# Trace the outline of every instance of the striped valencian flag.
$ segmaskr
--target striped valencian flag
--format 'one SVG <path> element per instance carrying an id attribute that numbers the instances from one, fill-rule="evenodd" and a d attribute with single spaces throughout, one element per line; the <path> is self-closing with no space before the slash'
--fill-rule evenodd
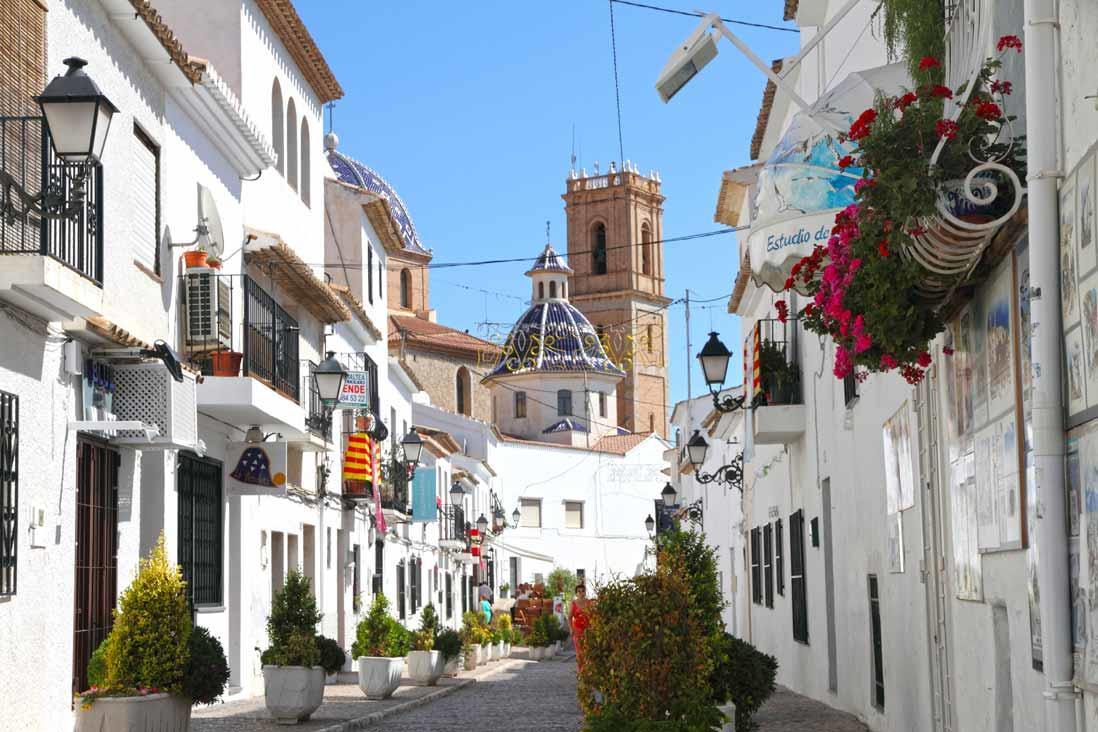
<path id="1" fill-rule="evenodd" d="M 343 464 L 343 480 L 372 482 L 374 473 L 373 447 L 371 438 L 365 433 L 357 432 L 348 436 L 347 450 L 344 455 Z"/>

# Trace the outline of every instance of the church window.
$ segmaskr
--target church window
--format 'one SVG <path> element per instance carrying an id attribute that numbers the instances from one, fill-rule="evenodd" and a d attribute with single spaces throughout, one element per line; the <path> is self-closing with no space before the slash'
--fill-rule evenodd
<path id="1" fill-rule="evenodd" d="M 276 168 L 280 174 L 285 175 L 284 126 L 284 118 L 283 101 L 279 82 L 275 78 L 272 88 L 272 121 L 271 125 L 273 146 L 277 159 Z"/>
<path id="2" fill-rule="evenodd" d="M 538 299 L 544 299 L 545 297 L 544 282 L 538 282 Z"/>
<path id="3" fill-rule="evenodd" d="M 654 350 L 654 328 L 652 324 L 648 324 L 646 327 L 646 343 L 647 351 L 651 354 Z"/>
<path id="4" fill-rule="evenodd" d="M 557 298 L 557 285 L 556 281 L 550 281 L 550 298 Z"/>
<path id="5" fill-rule="evenodd" d="M 296 116 L 296 106 L 292 97 L 288 103 L 286 117 L 286 156 L 287 160 L 286 177 L 292 189 L 298 191 L 298 142 Z"/>
<path id="6" fill-rule="evenodd" d="M 646 223 L 642 225 L 641 238 L 641 253 L 642 273 L 648 275 L 652 275 L 652 250 L 650 226 Z"/>
<path id="7" fill-rule="evenodd" d="M 368 300 L 370 304 L 373 304 L 374 287 L 372 274 L 373 270 L 373 256 L 372 247 L 367 246 L 368 264 L 367 270 L 368 290 Z"/>
<path id="8" fill-rule="evenodd" d="M 592 270 L 593 274 L 600 275 L 607 273 L 607 257 L 606 228 L 604 224 L 600 222 L 595 225 L 592 232 Z"/>
<path id="9" fill-rule="evenodd" d="M 514 393 L 514 414 L 515 418 L 525 418 L 527 414 L 526 392 L 522 391 L 519 391 Z"/>
<path id="10" fill-rule="evenodd" d="M 655 432 L 655 419 L 654 414 L 649 413 L 649 432 Z"/>
<path id="11" fill-rule="evenodd" d="M 456 403 L 457 413 L 469 416 L 471 413 L 470 406 L 470 390 L 471 382 L 469 372 L 465 366 L 459 368 L 456 377 Z"/>
<path id="12" fill-rule="evenodd" d="M 564 389 L 557 391 L 557 402 L 558 416 L 573 416 L 572 403 L 572 394 L 570 390 Z"/>
<path id="13" fill-rule="evenodd" d="M 310 170 L 310 138 L 307 120 L 303 118 L 301 127 L 300 170 L 300 195 L 302 200 L 306 206 L 310 206 L 311 191 Z"/>
<path id="14" fill-rule="evenodd" d="M 412 299 L 411 292 L 412 288 L 411 275 L 409 270 L 405 268 L 401 270 L 400 279 L 400 303 L 401 307 L 410 309 L 412 306 Z"/>
<path id="15" fill-rule="evenodd" d="M 600 391 L 598 395 L 599 411 L 599 417 L 607 417 L 608 398 L 606 393 Z"/>

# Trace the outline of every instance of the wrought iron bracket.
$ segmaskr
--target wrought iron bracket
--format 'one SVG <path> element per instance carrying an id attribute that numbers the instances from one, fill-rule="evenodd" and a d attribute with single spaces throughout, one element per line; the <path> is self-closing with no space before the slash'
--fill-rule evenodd
<path id="1" fill-rule="evenodd" d="M 748 410 L 753 409 L 761 405 L 764 400 L 763 394 L 756 395 L 748 404 L 748 396 L 745 394 L 738 395 L 730 394 L 722 397 L 719 391 L 711 391 L 715 411 L 722 413 L 732 413 L 739 410 Z"/>
<path id="2" fill-rule="evenodd" d="M 58 180 L 51 180 L 48 186 L 38 195 L 30 195 L 17 180 L 7 171 L 0 169 L 0 218 L 10 225 L 18 221 L 25 222 L 32 215 L 41 219 L 76 220 L 84 208 L 85 184 L 87 177 L 88 165 L 75 166 L 75 174 L 70 178 L 72 185 L 66 200 L 63 182 Z"/>
<path id="3" fill-rule="evenodd" d="M 728 464 L 722 466 L 709 473 L 703 473 L 695 469 L 695 479 L 698 483 L 705 484 L 715 482 L 737 488 L 742 494 L 743 488 L 743 456 L 741 452 Z"/>

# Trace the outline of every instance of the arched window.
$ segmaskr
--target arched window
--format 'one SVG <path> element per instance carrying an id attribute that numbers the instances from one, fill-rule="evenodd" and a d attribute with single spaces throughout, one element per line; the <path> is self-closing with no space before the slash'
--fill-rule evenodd
<path id="1" fill-rule="evenodd" d="M 607 259 L 606 228 L 604 224 L 600 222 L 595 224 L 592 230 L 591 242 L 592 260 L 592 273 L 598 275 L 607 274 Z"/>
<path id="2" fill-rule="evenodd" d="M 271 127 L 272 133 L 272 141 L 277 160 L 276 166 L 279 173 L 285 176 L 284 131 L 284 119 L 283 100 L 279 82 L 276 78 L 273 83 L 271 99 L 272 107 Z"/>
<path id="3" fill-rule="evenodd" d="M 572 416 L 573 412 L 572 407 L 572 394 L 570 390 L 564 389 L 557 391 L 557 407 L 559 416 Z"/>
<path id="4" fill-rule="evenodd" d="M 298 140 L 296 118 L 296 105 L 292 98 L 288 101 L 286 116 L 286 156 L 287 160 L 286 171 L 287 180 L 295 192 L 298 188 Z"/>
<path id="5" fill-rule="evenodd" d="M 307 120 L 303 118 L 302 122 L 300 138 L 301 142 L 300 157 L 301 161 L 300 166 L 300 193 L 302 201 L 308 206 L 311 204 L 310 199 L 311 188 L 310 173 L 310 138 Z"/>
<path id="6" fill-rule="evenodd" d="M 567 281 L 562 282 L 562 295 L 563 299 L 568 297 L 567 288 Z"/>
<path id="7" fill-rule="evenodd" d="M 401 307 L 411 309 L 412 305 L 412 288 L 411 275 L 409 270 L 405 268 L 401 270 L 400 277 L 400 301 Z"/>
<path id="8" fill-rule="evenodd" d="M 368 302 L 373 305 L 374 299 L 374 284 L 372 275 L 373 271 L 373 256 L 372 247 L 368 246 L 367 248 L 368 260 L 367 272 L 368 288 Z"/>
<path id="9" fill-rule="evenodd" d="M 652 264 L 652 250 L 650 226 L 646 223 L 642 225 L 641 238 L 641 255 L 642 273 L 646 275 L 653 275 Z"/>
<path id="10" fill-rule="evenodd" d="M 538 282 L 538 299 L 545 299 L 544 282 Z"/>
<path id="11" fill-rule="evenodd" d="M 550 298 L 557 298 L 557 285 L 556 281 L 550 281 Z"/>
<path id="12" fill-rule="evenodd" d="M 471 381 L 469 371 L 465 366 L 458 369 L 456 376 L 456 408 L 458 413 L 464 415 L 471 415 L 470 394 Z"/>

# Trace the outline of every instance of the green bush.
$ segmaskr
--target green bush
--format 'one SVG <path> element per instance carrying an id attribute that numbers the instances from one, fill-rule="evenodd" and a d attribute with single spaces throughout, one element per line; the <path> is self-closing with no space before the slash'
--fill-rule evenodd
<path id="1" fill-rule="evenodd" d="M 106 654 L 109 642 L 109 635 L 99 645 L 90 657 L 87 668 L 87 677 L 90 688 L 95 689 L 107 686 Z"/>
<path id="2" fill-rule="evenodd" d="M 462 639 L 458 632 L 452 629 L 444 629 L 437 637 L 435 641 L 435 649 L 440 651 L 444 659 L 448 660 L 456 657 L 460 655 L 462 650 Z"/>
<path id="3" fill-rule="evenodd" d="M 219 640 L 210 634 L 206 628 L 196 625 L 192 631 L 189 644 L 190 656 L 186 670 L 183 685 L 184 692 L 194 703 L 213 704 L 221 697 L 229 680 L 230 672 L 223 648 Z"/>
<path id="4" fill-rule="evenodd" d="M 661 533 L 658 542 L 659 558 L 662 563 L 669 555 L 681 559 L 688 584 L 692 610 L 707 636 L 716 644 L 725 629 L 721 615 L 725 605 L 719 584 L 715 550 L 705 543 L 704 536 L 692 531 L 675 530 Z"/>
<path id="5" fill-rule="evenodd" d="M 694 609 L 684 558 L 671 554 L 661 555 L 658 572 L 610 583 L 599 592 L 599 602 L 591 609 L 591 621 L 584 635 L 583 662 L 579 673 L 578 696 L 591 730 L 652 730 L 652 721 L 664 724 L 659 729 L 705 732 L 719 728 L 721 716 L 714 705 L 709 680 L 713 664 L 708 629 Z"/>
<path id="6" fill-rule="evenodd" d="M 753 715 L 774 692 L 778 664 L 775 658 L 759 651 L 748 642 L 726 633 L 722 636 L 716 657 L 717 661 L 710 676 L 714 700 L 721 704 L 730 701 L 736 706 L 736 732 L 748 732 L 757 726 L 752 720 Z"/>
<path id="7" fill-rule="evenodd" d="M 320 635 L 316 635 L 315 642 L 318 650 L 319 658 L 319 663 L 325 670 L 326 674 L 330 675 L 336 673 L 343 668 L 347 656 L 336 640 Z"/>
<path id="8" fill-rule="evenodd" d="M 435 639 L 432 633 L 428 631 L 421 630 L 410 633 L 410 645 L 412 650 L 417 651 L 430 651 L 434 649 Z"/>
<path id="9" fill-rule="evenodd" d="M 189 642 L 192 630 L 191 612 L 186 598 L 185 585 L 178 567 L 168 562 L 163 534 L 150 554 L 140 561 L 137 575 L 120 597 L 105 654 L 106 686 L 114 690 L 153 689 L 175 693 L 180 692 L 189 656 Z"/>
<path id="10" fill-rule="evenodd" d="M 577 576 L 571 571 L 565 568 L 559 567 L 555 567 L 548 575 L 545 585 L 547 597 L 554 597 L 558 595 L 562 595 L 566 601 L 570 600 L 574 594 L 575 588 L 578 583 Z"/>
<path id="11" fill-rule="evenodd" d="M 267 620 L 267 629 L 270 645 L 261 655 L 261 662 L 266 665 L 311 667 L 317 665 L 320 656 L 315 639 L 315 629 L 322 616 L 317 610 L 309 579 L 297 571 L 293 570 L 287 574 L 283 587 L 273 598 L 271 612 Z"/>
<path id="12" fill-rule="evenodd" d="M 360 621 L 356 629 L 356 639 L 352 646 L 352 658 L 367 657 L 385 657 L 389 656 L 388 650 L 391 625 L 394 622 L 389 614 L 389 602 L 384 595 L 378 594 L 375 598 L 367 616 Z"/>
<path id="13" fill-rule="evenodd" d="M 384 655 L 391 658 L 407 656 L 412 648 L 412 634 L 395 619 L 389 618 L 388 638 L 384 651 Z"/>
<path id="14" fill-rule="evenodd" d="M 429 632 L 432 638 L 438 634 L 438 616 L 433 604 L 429 603 L 422 609 L 420 616 L 420 631 Z"/>
<path id="15" fill-rule="evenodd" d="M 476 611 L 469 611 L 463 614 L 462 619 L 463 628 L 462 632 L 462 636 L 465 642 L 469 644 L 486 644 L 491 642 L 491 633 L 483 614 Z"/>

